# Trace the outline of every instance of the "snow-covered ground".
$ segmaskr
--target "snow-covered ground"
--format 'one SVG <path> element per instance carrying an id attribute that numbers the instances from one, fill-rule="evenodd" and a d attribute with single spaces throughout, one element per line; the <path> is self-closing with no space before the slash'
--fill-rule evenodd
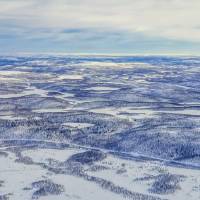
<path id="1" fill-rule="evenodd" d="M 36 189 L 31 187 L 33 182 L 44 180 L 51 180 L 52 182 L 63 186 L 64 190 L 59 196 L 51 195 L 44 195 L 41 193 L 41 199 L 78 199 L 89 200 L 94 198 L 100 200 L 106 198 L 115 200 L 116 199 L 126 199 L 123 193 L 119 193 L 111 191 L 106 187 L 99 186 L 98 182 L 93 182 L 86 180 L 81 175 L 75 174 L 54 172 L 47 166 L 51 167 L 65 169 L 64 165 L 59 167 L 53 162 L 64 162 L 74 155 L 85 152 L 85 149 L 68 148 L 60 150 L 58 149 L 29 148 L 27 147 L 23 150 L 18 147 L 14 149 L 21 152 L 20 156 L 24 158 L 19 161 L 19 156 L 12 152 L 11 149 L 6 148 L 0 151 L 0 180 L 3 181 L 0 190 L 1 194 L 7 195 L 10 199 L 19 199 L 24 200 L 32 198 L 33 194 Z M 147 160 L 132 160 L 108 154 L 105 159 L 92 163 L 83 165 L 83 169 L 84 173 L 92 177 L 96 177 L 111 183 L 118 187 L 124 188 L 133 193 L 146 195 L 146 199 L 151 196 L 168 199 L 181 199 L 186 200 L 188 199 L 195 200 L 200 198 L 199 187 L 200 177 L 199 170 L 188 169 L 171 166 L 167 166 L 160 162 Z M 167 191 L 163 193 L 163 188 L 158 187 L 157 189 L 160 189 L 161 194 L 155 194 L 151 191 L 153 186 L 159 177 L 163 177 L 163 187 L 166 187 Z M 164 183 L 165 180 L 168 183 Z"/>
<path id="2" fill-rule="evenodd" d="M 195 200 L 200 199 L 200 100 L 200 58 L 180 57 L 168 57 L 134 56 L 116 57 L 102 56 L 75 56 L 41 57 L 0 57 L 0 200 L 57 199 L 65 199 L 100 200 L 104 199 L 115 200 L 129 199 L 140 200 L 158 200 L 162 199 L 181 200 Z"/>

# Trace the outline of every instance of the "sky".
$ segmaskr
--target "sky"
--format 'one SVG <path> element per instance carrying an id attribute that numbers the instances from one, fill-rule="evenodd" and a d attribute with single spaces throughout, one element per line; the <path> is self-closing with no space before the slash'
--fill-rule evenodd
<path id="1" fill-rule="evenodd" d="M 181 54 L 200 55 L 200 0 L 0 0 L 0 53 L 78 53 L 121 54 Z"/>

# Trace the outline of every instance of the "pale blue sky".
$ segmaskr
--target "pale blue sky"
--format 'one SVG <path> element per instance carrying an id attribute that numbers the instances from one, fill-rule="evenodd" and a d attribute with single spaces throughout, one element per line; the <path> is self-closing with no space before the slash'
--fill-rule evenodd
<path id="1" fill-rule="evenodd" d="M 200 1 L 198 0 L 103 0 L 35 0 L 0 0 L 0 53 L 17 53 L 21 52 L 46 53 L 60 53 L 93 53 L 154 54 L 191 54 L 198 55 L 200 51 Z"/>

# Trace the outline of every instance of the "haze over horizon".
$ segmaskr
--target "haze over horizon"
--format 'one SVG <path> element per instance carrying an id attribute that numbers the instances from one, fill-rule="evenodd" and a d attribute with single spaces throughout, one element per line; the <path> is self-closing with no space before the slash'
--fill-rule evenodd
<path id="1" fill-rule="evenodd" d="M 13 1 L 0 0 L 0 43 L 1 47 L 0 54 L 10 54 L 22 52 L 25 53 L 58 53 L 111 54 L 171 54 L 198 55 L 200 51 L 200 24 L 198 19 L 200 18 L 200 2 L 197 0 L 185 1 L 187 0 L 172 0 L 168 1 L 164 0 L 112 0 L 108 1 L 76 0 L 72 1 L 68 0 L 45 0 L 41 1 L 37 0 L 11 0 Z"/>

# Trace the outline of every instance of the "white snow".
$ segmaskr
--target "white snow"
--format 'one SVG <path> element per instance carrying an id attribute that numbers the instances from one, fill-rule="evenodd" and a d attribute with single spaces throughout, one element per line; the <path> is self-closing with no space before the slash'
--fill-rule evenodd
<path id="1" fill-rule="evenodd" d="M 61 75 L 56 79 L 61 80 L 67 79 L 70 80 L 78 80 L 83 79 L 83 76 L 81 75 L 71 74 L 73 75 L 66 74 L 62 74 L 64 75 Z"/>
<path id="2" fill-rule="evenodd" d="M 82 123 L 68 122 L 69 123 L 65 123 L 62 125 L 68 126 L 72 128 L 80 128 L 78 129 L 82 128 L 85 128 L 93 126 L 93 124 L 87 123 Z"/>
<path id="3" fill-rule="evenodd" d="M 109 87 L 105 86 L 106 87 L 101 86 L 97 86 L 95 87 L 91 87 L 86 89 L 86 90 L 90 90 L 103 91 L 108 91 L 106 90 L 110 91 L 114 90 L 112 91 L 117 90 L 120 88 Z"/>
<path id="4" fill-rule="evenodd" d="M 77 149 L 58 150 L 54 149 L 37 149 L 35 150 L 30 150 L 24 151 L 23 150 L 22 155 L 26 156 L 31 157 L 34 162 L 47 162 L 49 158 L 57 160 L 62 162 L 66 160 L 72 155 L 76 153 L 83 152 Z"/>

